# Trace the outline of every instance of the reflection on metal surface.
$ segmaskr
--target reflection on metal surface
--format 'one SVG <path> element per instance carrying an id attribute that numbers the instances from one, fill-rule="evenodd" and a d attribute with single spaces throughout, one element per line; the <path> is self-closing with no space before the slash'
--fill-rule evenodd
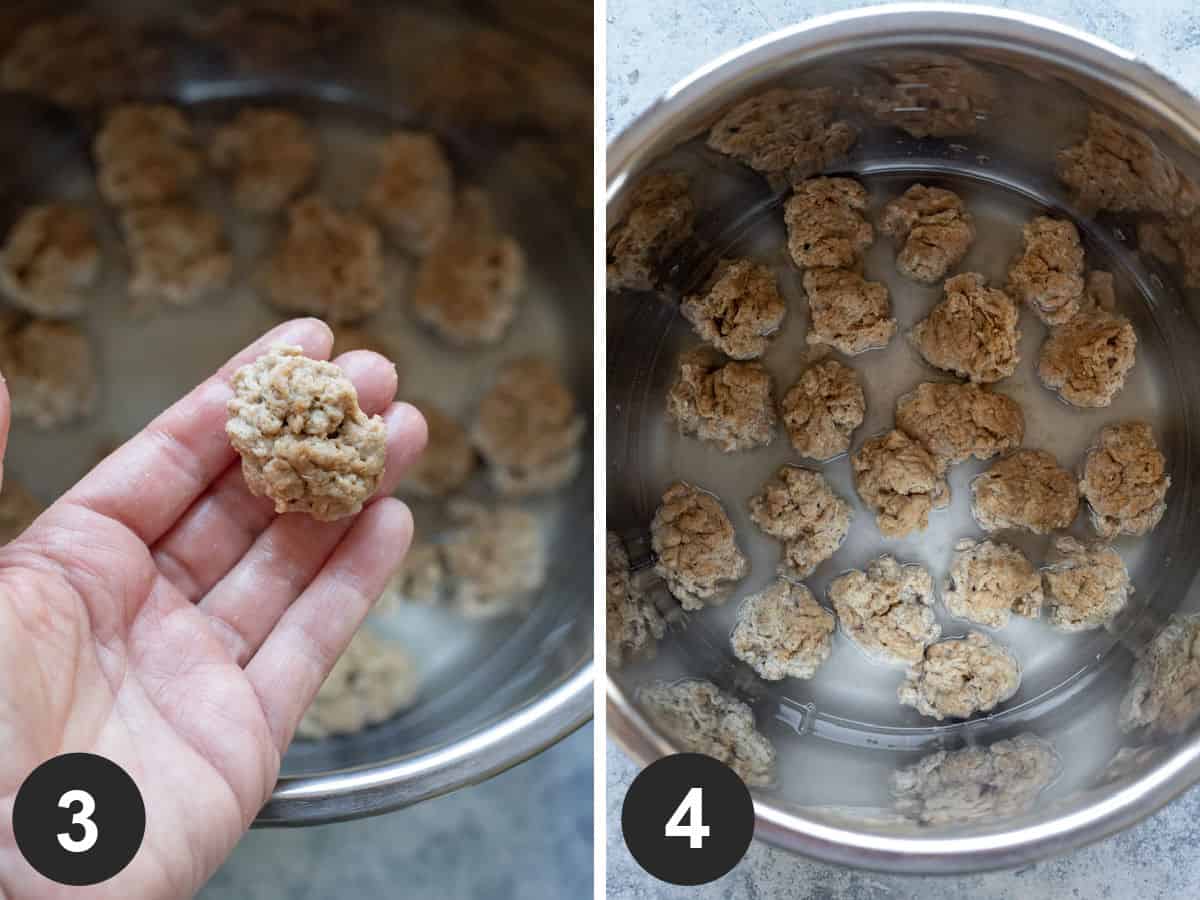
<path id="1" fill-rule="evenodd" d="M 960 57 L 934 53 L 916 53 L 888 55 L 871 67 L 885 80 L 885 85 L 868 84 L 861 91 L 860 102 L 877 120 L 897 126 L 916 138 L 934 137 L 945 138 L 973 135 L 990 115 L 999 98 L 998 85 L 989 75 Z"/>
<path id="2" fill-rule="evenodd" d="M 1173 616 L 1142 652 L 1131 676 L 1129 688 L 1122 701 L 1120 716 L 1121 730 L 1128 732 L 1144 729 L 1149 733 L 1176 735 L 1189 731 L 1200 715 L 1200 614 Z"/>
<path id="3" fill-rule="evenodd" d="M 708 681 L 693 679 L 671 682 L 656 682 L 645 685 L 638 691 L 638 700 L 656 726 L 678 743 L 681 749 L 707 755 L 726 763 L 750 786 L 767 786 L 773 781 L 776 752 L 770 741 L 757 730 L 753 711 L 747 704 Z"/>
<path id="4" fill-rule="evenodd" d="M 940 751 L 892 774 L 891 785 L 897 811 L 919 823 L 932 825 L 1007 817 L 1027 811 L 1040 793 L 1061 773 L 1061 760 L 1051 744 L 1035 735 L 1026 733 L 982 747 L 971 747 L 953 751 Z"/>

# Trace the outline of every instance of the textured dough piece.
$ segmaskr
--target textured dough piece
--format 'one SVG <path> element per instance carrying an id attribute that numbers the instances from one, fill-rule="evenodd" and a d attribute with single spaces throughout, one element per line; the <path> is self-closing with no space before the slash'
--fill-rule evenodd
<path id="1" fill-rule="evenodd" d="M 1056 539 L 1044 573 L 1045 591 L 1050 607 L 1050 623 L 1066 631 L 1086 630 L 1108 625 L 1126 605 L 1133 590 L 1126 568 L 1120 556 L 1113 548 L 1100 544 L 1084 545 L 1072 537 L 1064 536 Z"/>
<path id="2" fill-rule="evenodd" d="M 876 524 L 883 536 L 897 538 L 927 528 L 930 511 L 947 507 L 950 502 L 950 490 L 945 478 L 945 464 L 902 431 L 894 430 L 889 433 L 870 438 L 851 458 L 856 489 L 866 505 L 876 513 Z"/>
<path id="3" fill-rule="evenodd" d="M 1137 222 L 1136 229 L 1138 250 L 1167 264 L 1174 265 L 1180 263 L 1183 249 L 1178 242 L 1183 235 L 1179 233 L 1181 220 L 1155 218 Z M 1190 286 L 1195 286 L 1190 282 L 1184 281 Z"/>
<path id="4" fill-rule="evenodd" d="M 1075 225 L 1069 221 L 1040 216 L 1023 226 L 1024 249 L 1009 269 L 1007 289 L 1018 300 L 1028 305 L 1045 324 L 1053 326 L 1067 322 L 1079 311 L 1085 290 L 1084 272 L 1085 256 Z"/>
<path id="5" fill-rule="evenodd" d="M 8 384 L 13 418 L 31 421 L 39 430 L 57 427 L 90 414 L 94 409 L 97 379 L 90 344 L 86 335 L 70 323 L 36 319 L 8 310 L 0 312 L 0 371 Z"/>
<path id="6" fill-rule="evenodd" d="M 1015 816 L 1029 809 L 1043 789 L 1058 777 L 1063 765 L 1052 744 L 1035 735 L 1024 732 L 1010 739 L 998 741 L 987 747 L 968 747 L 955 751 L 938 751 L 922 758 L 913 765 L 896 771 L 892 776 L 891 785 L 896 811 L 921 824 L 938 825 L 961 822 L 994 820 L 999 817 Z"/>
<path id="7" fill-rule="evenodd" d="M 581 440 L 586 426 L 583 417 L 578 413 L 574 397 L 553 365 L 538 357 L 524 357 L 505 364 L 497 374 L 494 384 L 481 401 L 472 435 L 473 443 L 489 467 L 490 480 L 499 493 L 510 496 L 522 496 L 556 490 L 574 478 L 581 465 Z"/>
<path id="8" fill-rule="evenodd" d="M 448 577 L 442 547 L 436 544 L 415 540 L 409 548 L 401 567 L 389 582 L 376 606 L 381 609 L 390 610 L 409 604 L 429 606 L 442 602 L 445 598 Z"/>
<path id="9" fill-rule="evenodd" d="M 1096 779 L 1096 786 L 1108 785 L 1144 772 L 1166 748 L 1162 744 L 1132 747 L 1128 746 L 1120 747 Z"/>
<path id="10" fill-rule="evenodd" d="M 413 296 L 413 308 L 417 317 L 435 330 L 441 338 L 453 345 L 462 347 L 494 344 L 503 337 L 517 313 L 518 303 L 526 285 L 526 266 L 524 252 L 518 243 L 499 229 L 489 197 L 479 188 L 467 188 L 460 193 L 452 222 L 435 243 L 418 270 Z"/>
<path id="11" fill-rule="evenodd" d="M 906 190 L 904 194 L 886 204 L 882 211 L 879 228 L 881 232 L 903 242 L 896 259 L 897 270 L 917 282 L 932 284 L 940 280 L 963 259 L 975 237 L 973 219 L 958 195 L 946 189 L 916 184 Z"/>
<path id="12" fill-rule="evenodd" d="M 44 505 L 32 495 L 24 485 L 11 475 L 5 475 L 0 493 L 0 545 L 6 544 L 20 536 L 44 510 Z"/>
<path id="13" fill-rule="evenodd" d="M 874 230 L 863 216 L 868 200 L 865 188 L 853 179 L 819 177 L 800 182 L 785 207 L 785 222 L 787 227 L 789 252 L 796 265 L 802 268 L 855 268 L 861 261 L 864 253 L 874 241 Z"/>
<path id="14" fill-rule="evenodd" d="M 977 131 L 977 123 L 990 115 L 999 93 L 993 79 L 980 69 L 956 57 L 941 54 L 921 53 L 887 59 L 873 66 L 886 80 L 886 85 L 865 89 L 860 98 L 863 107 L 878 120 L 901 129 L 916 138 L 935 137 L 940 138 L 971 135 Z"/>
<path id="15" fill-rule="evenodd" d="M 486 506 L 462 499 L 448 503 L 449 530 L 442 543 L 414 543 L 400 570 L 387 587 L 380 601 L 381 607 L 392 608 L 404 604 L 434 605 L 442 603 L 466 619 L 491 619 L 522 611 L 529 606 L 532 593 L 544 585 L 547 563 L 544 543 L 537 520 L 533 515 L 513 506 Z"/>
<path id="16" fill-rule="evenodd" d="M 913 664 L 920 660 L 927 646 L 937 640 L 942 632 L 933 612 L 934 594 L 932 577 L 920 565 L 901 565 L 893 556 L 885 555 L 871 562 L 865 571 L 852 570 L 832 581 L 829 590 L 829 597 L 844 633 L 871 657 L 890 663 Z"/>
<path id="17" fill-rule="evenodd" d="M 1059 151 L 1057 158 L 1058 176 L 1074 191 L 1076 203 L 1087 211 L 1106 210 L 1114 212 L 1154 212 L 1187 215 L 1195 211 L 1200 195 L 1195 184 L 1176 167 L 1145 133 L 1101 112 L 1090 112 L 1087 136 L 1080 144 Z"/>
<path id="18" fill-rule="evenodd" d="M 288 209 L 288 229 L 266 269 L 265 285 L 266 297 L 273 306 L 287 313 L 316 315 L 333 324 L 358 321 L 381 308 L 386 298 L 383 282 L 383 260 L 380 236 L 375 227 L 356 214 L 339 212 L 319 197 L 311 196 L 291 204 Z"/>
<path id="19" fill-rule="evenodd" d="M 390 134 L 379 149 L 379 170 L 365 197 L 365 207 L 399 249 L 415 255 L 428 253 L 451 224 L 455 202 L 453 171 L 438 139 L 432 134 L 414 131 L 400 131 Z"/>
<path id="20" fill-rule="evenodd" d="M 174 107 L 165 105 L 127 104 L 116 108 L 108 114 L 94 144 L 94 153 L 98 169 L 97 180 L 100 192 L 111 205 L 123 208 L 163 204 L 179 199 L 188 193 L 203 171 L 203 159 L 196 145 L 192 128 L 182 112 Z"/>
<path id="21" fill-rule="evenodd" d="M 1013 528 L 1044 534 L 1069 527 L 1076 517 L 1079 504 L 1079 491 L 1073 475 L 1059 465 L 1053 455 L 1043 450 L 1020 449 L 998 460 L 971 482 L 973 515 L 980 526 L 989 532 Z"/>
<path id="22" fill-rule="evenodd" d="M 455 526 L 442 545 L 449 589 L 448 602 L 457 613 L 468 619 L 491 619 L 523 610 L 529 605 L 531 594 L 544 586 L 548 562 L 541 528 L 533 515 L 515 506 L 487 506 L 459 499 L 449 504 L 448 513 Z"/>
<path id="23" fill-rule="evenodd" d="M 130 92 L 149 59 L 134 37 L 115 23 L 84 12 L 41 19 L 26 27 L 6 53 L 0 68 L 0 85 L 7 91 L 31 93 L 73 110 L 89 109 Z"/>
<path id="24" fill-rule="evenodd" d="M 653 173 L 642 178 L 632 190 L 627 214 L 608 231 L 606 242 L 607 288 L 613 291 L 626 290 L 645 291 L 661 286 L 664 264 L 694 234 L 695 208 L 689 193 L 689 179 L 684 173 L 664 171 Z"/>
<path id="25" fill-rule="evenodd" d="M 776 752 L 769 740 L 756 729 L 754 714 L 749 706 L 705 680 L 689 679 L 673 683 L 654 682 L 639 689 L 636 698 L 653 724 L 676 742 L 680 751 L 700 753 L 710 756 L 729 766 L 751 787 L 767 786 L 773 780 Z"/>
<path id="26" fill-rule="evenodd" d="M 682 315 L 692 326 L 700 338 L 735 360 L 747 360 L 759 357 L 767 350 L 769 336 L 779 329 L 787 310 L 778 288 L 776 277 L 769 267 L 747 259 L 721 260 L 712 275 L 698 293 L 684 297 L 680 308 Z"/>
<path id="27" fill-rule="evenodd" d="M 666 623 L 653 602 L 632 580 L 628 554 L 620 538 L 612 532 L 608 532 L 606 546 L 606 661 L 609 666 L 618 667 L 631 662 L 650 659 L 655 656 L 658 642 L 666 632 Z"/>
<path id="28" fill-rule="evenodd" d="M 955 546 L 955 553 L 942 592 L 942 598 L 948 611 L 953 615 L 993 628 L 1001 628 L 1008 624 L 1012 614 L 1030 618 L 1039 618 L 1044 601 L 1041 575 L 1020 550 L 1009 544 L 986 540 L 978 542 L 963 538 Z"/>
<path id="29" fill-rule="evenodd" d="M 730 637 L 734 655 L 749 665 L 764 679 L 774 681 L 790 677 L 810 680 L 830 654 L 835 621 L 834 616 L 817 602 L 808 588 L 779 578 L 763 591 L 747 597 L 738 612 L 737 623 Z"/>
<path id="30" fill-rule="evenodd" d="M 1092 525 L 1100 537 L 1111 538 L 1119 534 L 1144 535 L 1158 524 L 1166 510 L 1165 496 L 1172 480 L 1166 473 L 1166 461 L 1156 444 L 1152 428 L 1145 422 L 1131 421 L 1104 427 L 1085 459 L 1080 489 L 1088 504 Z"/>
<path id="31" fill-rule="evenodd" d="M 651 524 L 652 548 L 656 556 L 655 572 L 666 581 L 669 590 L 686 611 L 725 603 L 733 584 L 747 573 L 749 563 L 736 544 L 734 528 L 720 501 L 712 494 L 682 482 L 675 482 L 665 492 Z"/>
<path id="32" fill-rule="evenodd" d="M 714 443 L 727 453 L 769 445 L 773 439 L 776 419 L 771 376 L 759 362 L 726 362 L 710 348 L 704 347 L 683 353 L 680 358 L 680 375 L 667 397 L 667 412 L 676 422 L 681 433 Z"/>
<path id="33" fill-rule="evenodd" d="M 1175 614 L 1143 651 L 1134 667 L 1129 687 L 1122 701 L 1118 720 L 1121 730 L 1127 732 L 1146 727 L 1150 733 L 1177 735 L 1187 731 L 1200 714 L 1200 614 L 1185 615 Z"/>
<path id="34" fill-rule="evenodd" d="M 592 83 L 565 53 L 569 42 L 582 36 L 575 27 L 568 27 L 569 36 L 556 48 L 557 39 L 538 41 L 516 35 L 513 30 L 496 28 L 455 29 L 448 39 L 440 39 L 429 30 L 429 47 L 414 73 L 418 117 L 432 121 L 439 129 L 460 132 L 485 126 L 508 133 L 547 132 L 557 135 L 590 134 L 593 105 Z M 540 38 L 543 29 L 576 20 L 556 10 L 529 8 L 524 11 L 538 19 L 520 31 Z M 522 16 L 511 7 L 497 13 L 503 18 Z M 352 21 L 365 19 L 362 15 L 349 17 Z M 405 48 L 412 39 L 406 34 Z"/>
<path id="35" fill-rule="evenodd" d="M 302 118 L 286 110 L 271 108 L 247 108 L 240 111 L 233 121 L 218 129 L 209 148 L 209 160 L 214 169 L 231 173 L 234 204 L 243 211 L 260 214 L 276 213 L 304 190 L 316 176 L 318 155 L 315 138 Z"/>
<path id="36" fill-rule="evenodd" d="M 420 689 L 418 670 L 409 654 L 399 645 L 381 640 L 366 630 L 359 630 L 336 663 L 298 726 L 297 736 L 309 739 L 320 739 L 331 735 L 352 733 L 387 720 L 415 703 Z"/>
<path id="37" fill-rule="evenodd" d="M 401 492 L 421 497 L 443 497 L 461 488 L 476 470 L 477 458 L 467 430 L 453 418 L 432 404 L 422 404 L 420 408 L 427 425 L 428 438 L 425 451 L 407 470 L 400 486 Z"/>
<path id="38" fill-rule="evenodd" d="M 890 316 L 889 292 L 885 284 L 866 280 L 856 273 L 845 269 L 810 269 L 804 273 L 803 284 L 809 303 L 812 327 L 806 338 L 808 343 L 829 345 L 849 356 L 886 346 L 896 332 L 896 320 Z"/>
<path id="39" fill-rule="evenodd" d="M 101 255 L 91 214 L 84 209 L 58 203 L 34 206 L 24 211 L 7 236 L 0 265 L 0 284 L 9 300 L 29 313 L 50 318 L 70 318 L 82 313 L 88 303 L 87 290 L 94 286 L 100 275 Z"/>
<path id="40" fill-rule="evenodd" d="M 1013 375 L 1020 361 L 1019 344 L 1021 336 L 1018 309 L 1010 297 L 1001 290 L 987 287 L 984 277 L 977 273 L 964 273 L 948 279 L 944 285 L 945 298 L 912 331 L 913 340 L 922 356 L 930 365 L 976 383 L 992 383 Z"/>
<path id="41" fill-rule="evenodd" d="M 818 173 L 846 155 L 857 139 L 857 130 L 850 123 L 834 119 L 837 96 L 832 88 L 820 88 L 811 90 L 776 88 L 746 99 L 729 109 L 711 128 L 707 141 L 710 148 L 735 159 L 764 175 L 774 190 L 780 190 Z"/>
<path id="42" fill-rule="evenodd" d="M 1081 312 L 1115 312 L 1117 301 L 1116 294 L 1115 281 L 1111 273 L 1100 270 L 1090 270 L 1085 277 L 1085 290 L 1084 299 L 1081 305 Z"/>
<path id="43" fill-rule="evenodd" d="M 816 460 L 825 461 L 848 451 L 853 433 L 863 422 L 866 408 L 864 391 L 857 374 L 853 369 L 831 358 L 807 368 L 781 401 L 782 419 L 794 449 L 802 455 Z"/>
<path id="44" fill-rule="evenodd" d="M 503 155 L 501 164 L 506 171 L 519 172 L 532 182 L 541 183 L 552 196 L 565 196 L 581 211 L 591 212 L 593 204 L 592 169 L 594 153 L 590 135 L 573 135 L 558 137 L 518 137 Z"/>
<path id="45" fill-rule="evenodd" d="M 129 285 L 130 296 L 143 300 L 162 300 L 177 306 L 188 306 L 228 285 L 233 269 L 233 258 L 219 219 L 210 212 L 185 205 L 145 206 L 129 210 L 122 215 L 122 226 L 132 263 L 132 273 Z"/>
<path id="46" fill-rule="evenodd" d="M 252 494 L 271 498 L 278 513 L 305 512 L 320 521 L 331 521 L 358 513 L 379 485 L 385 466 L 387 429 L 381 416 L 367 416 L 359 407 L 355 387 L 336 365 L 306 358 L 301 348 L 280 345 L 238 369 L 232 380 L 235 395 L 229 400 L 226 431 L 235 450 L 241 455 L 243 475 Z"/>
<path id="47" fill-rule="evenodd" d="M 1021 671 L 1016 659 L 1007 648 L 980 632 L 973 631 L 960 638 L 952 638 L 935 643 L 926 648 L 923 658 L 909 670 L 897 693 L 900 703 L 914 708 L 922 715 L 941 720 L 948 718 L 966 719 L 980 712 L 988 712 L 1015 695 L 1020 683 Z"/>
<path id="48" fill-rule="evenodd" d="M 1018 403 L 1007 396 L 989 391 L 975 384 L 941 383 L 926 382 L 898 400 L 895 417 L 896 427 L 918 441 L 930 452 L 948 465 L 962 462 L 972 457 L 984 460 L 1019 447 L 1024 437 L 1024 415 Z"/>
<path id="49" fill-rule="evenodd" d="M 1135 330 L 1129 320 L 1099 307 L 1093 307 L 1082 311 L 1067 322 L 1053 329 L 1041 348 L 1038 365 L 1038 376 L 1046 387 L 1057 392 L 1066 401 L 1075 406 L 1087 408 L 1108 407 L 1124 385 L 1128 373 L 1135 363 L 1137 339 Z M 1109 274 L 1094 272 L 1088 277 Z"/>
<path id="50" fill-rule="evenodd" d="M 1149 253 L 1170 265 L 1180 265 L 1184 285 L 1191 288 L 1200 287 L 1200 216 L 1194 215 L 1188 218 L 1169 218 L 1163 221 L 1146 221 L 1137 223 L 1138 249 Z"/>
<path id="51" fill-rule="evenodd" d="M 807 578 L 819 565 L 833 555 L 842 544 L 849 530 L 851 511 L 850 505 L 833 491 L 821 473 L 785 464 L 749 502 L 751 518 L 765 533 L 783 542 L 785 550 L 778 569 L 781 575 L 796 578 Z"/>

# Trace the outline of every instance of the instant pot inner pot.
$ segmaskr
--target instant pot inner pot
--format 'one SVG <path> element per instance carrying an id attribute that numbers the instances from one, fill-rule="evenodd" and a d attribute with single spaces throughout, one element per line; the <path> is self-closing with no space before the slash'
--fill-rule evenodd
<path id="1" fill-rule="evenodd" d="M 554 107 L 546 125 L 498 107 L 489 122 L 464 121 L 472 95 L 439 107 L 422 96 L 434 82 L 428 68 L 471 63 L 486 80 L 511 60 L 465 56 L 477 34 L 503 28 L 475 4 L 442 9 L 400 4 L 361 4 L 334 39 L 320 29 L 293 45 L 227 42 L 192 11 L 154 3 L 147 22 L 131 17 L 119 21 L 142 25 L 159 54 L 161 79 L 130 85 L 130 99 L 172 102 L 185 111 L 204 147 L 217 127 L 246 107 L 268 105 L 295 110 L 311 125 L 321 148 L 320 176 L 311 190 L 341 208 L 356 208 L 376 172 L 379 141 L 394 129 L 432 129 L 444 143 L 460 183 L 482 186 L 492 198 L 500 224 L 524 249 L 529 287 L 504 342 L 468 352 L 449 346 L 419 324 L 406 306 L 416 265 L 388 249 L 389 282 L 396 299 L 360 326 L 393 347 L 404 401 L 435 404 L 455 418 L 468 423 L 499 366 L 529 353 L 545 358 L 562 372 L 586 417 L 591 380 L 590 212 L 557 176 L 578 156 L 554 115 L 591 115 L 585 75 L 557 87 L 584 108 Z M 287 225 L 283 216 L 251 218 L 232 209 L 227 185 L 215 174 L 205 182 L 198 201 L 220 215 L 228 231 L 236 266 L 231 290 L 186 309 L 133 310 L 126 289 L 129 271 L 115 212 L 98 196 L 89 148 L 100 118 L 98 110 L 72 114 L 25 95 L 0 94 L 0 121 L 13 164 L 0 179 L 0 226 L 7 229 L 27 204 L 62 199 L 94 209 L 105 253 L 105 278 L 80 326 L 87 331 L 98 361 L 98 411 L 83 421 L 51 432 L 14 424 L 5 467 L 46 503 L 55 499 L 104 456 L 284 316 L 256 297 L 255 277 Z M 415 705 L 389 720 L 349 735 L 294 742 L 283 762 L 283 775 L 314 775 L 412 757 L 475 735 L 548 694 L 591 663 L 591 569 L 576 562 L 588 556 L 592 502 L 590 443 L 586 439 L 580 473 L 565 489 L 525 502 L 543 530 L 548 562 L 545 582 L 524 614 L 470 622 L 447 609 L 408 604 L 372 616 L 371 627 L 405 646 L 420 671 L 420 694 Z M 419 538 L 434 541 L 446 527 L 443 503 L 410 499 Z M 495 502 L 485 474 L 477 473 L 463 492 L 479 502 Z M 538 60 L 554 50 L 550 42 L 535 43 Z M 355 804 L 353 814 L 371 811 L 375 798 Z M 481 775 L 464 767 L 457 783 Z M 546 150 L 544 158 L 524 152 L 532 146 Z M 555 65 L 576 73 L 565 56 Z"/>
<path id="2" fill-rule="evenodd" d="M 1173 738 L 1118 728 L 1118 714 L 1135 658 L 1173 614 L 1195 610 L 1200 518 L 1196 487 L 1200 433 L 1197 306 L 1179 271 L 1137 251 L 1136 216 L 1085 213 L 1055 174 L 1055 153 L 1084 139 L 1090 111 L 1105 110 L 1129 123 L 1130 105 L 1108 105 L 1114 94 L 1042 61 L 998 52 L 938 46 L 936 54 L 949 54 L 987 74 L 997 88 L 995 103 L 977 114 L 970 133 L 920 138 L 868 115 L 854 99 L 878 86 L 886 73 L 936 51 L 926 47 L 894 47 L 851 55 L 746 90 L 693 124 L 692 136 L 737 101 L 775 87 L 836 87 L 842 101 L 836 117 L 854 122 L 860 137 L 850 153 L 823 173 L 857 177 L 870 193 L 867 220 L 877 224 L 880 207 L 916 182 L 958 192 L 975 219 L 976 241 L 954 272 L 981 272 L 992 286 L 1003 286 L 1010 263 L 1021 247 L 1021 226 L 1038 214 L 1068 217 L 1078 226 L 1090 268 L 1114 274 L 1118 311 L 1132 321 L 1138 336 L 1137 362 L 1112 406 L 1100 409 L 1071 408 L 1039 382 L 1035 368 L 1046 329 L 1027 308 L 1021 313 L 1021 366 L 995 388 L 1020 403 L 1026 418 L 1024 447 L 1046 449 L 1074 470 L 1103 425 L 1139 418 L 1152 424 L 1172 480 L 1165 517 L 1149 535 L 1114 540 L 1135 585 L 1132 601 L 1111 628 L 1069 633 L 1017 616 L 1003 629 L 989 630 L 949 615 L 939 598 L 935 607 L 944 638 L 983 629 L 1013 650 L 1024 673 L 1018 693 L 987 716 L 939 723 L 896 701 L 904 669 L 872 661 L 838 629 L 830 657 L 811 680 L 764 681 L 731 653 L 730 638 L 742 600 L 773 582 L 782 547 L 752 523 L 747 502 L 785 462 L 818 468 L 853 508 L 852 528 L 842 547 L 805 582 L 825 607 L 830 580 L 885 553 L 927 567 L 940 594 L 956 540 L 984 536 L 969 511 L 970 480 L 989 464 L 971 461 L 950 468 L 951 508 L 932 514 L 928 529 L 899 540 L 884 539 L 855 492 L 846 456 L 818 465 L 797 456 L 781 426 L 769 447 L 731 454 L 679 433 L 664 411 L 681 352 L 701 343 L 677 309 L 679 298 L 702 284 L 720 258 L 747 256 L 771 266 L 789 308 L 763 359 L 779 399 L 808 364 L 808 307 L 798 270 L 787 253 L 782 194 L 772 190 L 760 174 L 706 147 L 704 134 L 686 140 L 630 176 L 610 209 L 613 221 L 640 176 L 664 168 L 687 173 L 697 213 L 695 236 L 668 262 L 662 294 L 609 293 L 608 526 L 625 540 L 638 583 L 647 587 L 671 623 L 654 659 L 610 671 L 627 698 L 652 681 L 704 678 L 749 704 L 778 755 L 773 784 L 757 792 L 759 802 L 814 820 L 885 834 L 956 834 L 1037 819 L 1094 793 L 1112 793 L 1152 763 Z M 665 489 L 679 479 L 719 496 L 751 565 L 728 602 L 685 615 L 654 573 L 648 526 Z M 924 381 L 950 380 L 923 361 L 905 335 L 943 297 L 941 284 L 919 285 L 895 271 L 895 242 L 878 231 L 865 260 L 865 278 L 886 282 L 899 331 L 887 347 L 846 360 L 862 377 L 868 410 L 850 449 L 892 427 L 896 400 Z M 1200 175 L 1193 161 L 1145 116 L 1130 123 L 1144 130 L 1190 176 Z M 1054 751 L 1033 761 L 1002 753 L 1017 746 L 999 741 L 1034 734 Z M 1045 560 L 1052 537 L 1003 532 L 1038 566 Z M 1096 539 L 1082 510 L 1069 533 Z M 966 748 L 983 751 L 977 756 L 934 756 Z M 919 797 L 900 798 L 905 778 Z M 964 103 L 952 90 L 941 102 Z"/>

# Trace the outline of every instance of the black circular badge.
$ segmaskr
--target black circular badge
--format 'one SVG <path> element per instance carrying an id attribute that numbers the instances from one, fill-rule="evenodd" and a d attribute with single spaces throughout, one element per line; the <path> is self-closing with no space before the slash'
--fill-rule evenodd
<path id="1" fill-rule="evenodd" d="M 653 876 L 675 885 L 701 885 L 729 873 L 746 853 L 754 832 L 754 807 L 748 788 L 732 769 L 707 755 L 683 753 L 662 758 L 639 773 L 628 790 L 622 809 L 622 830 L 627 847 L 640 865 Z"/>
<path id="2" fill-rule="evenodd" d="M 28 862 L 44 876 L 59 883 L 78 886 L 97 884 L 111 878 L 128 865 L 141 845 L 145 833 L 146 815 L 143 799 L 134 781 L 120 766 L 103 757 L 87 753 L 71 753 L 55 757 L 38 766 L 24 781 L 16 796 L 11 820 L 17 845 Z"/>

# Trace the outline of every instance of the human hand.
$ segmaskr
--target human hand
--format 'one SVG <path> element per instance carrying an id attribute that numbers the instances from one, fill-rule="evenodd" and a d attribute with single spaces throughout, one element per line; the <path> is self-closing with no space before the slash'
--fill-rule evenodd
<path id="1" fill-rule="evenodd" d="M 413 527 L 407 507 L 389 496 L 426 441 L 425 423 L 415 407 L 392 402 L 397 385 L 394 367 L 377 354 L 358 350 L 336 360 L 356 386 L 363 411 L 382 414 L 388 426 L 387 467 L 377 498 L 357 516 L 326 524 L 298 514 L 277 516 L 269 499 L 251 496 L 224 430 L 232 372 L 278 343 L 300 345 L 311 358 L 327 359 L 333 336 L 323 323 L 308 318 L 282 324 L 245 350 L 102 462 L 0 554 L 0 898 L 78 897 L 82 891 L 55 884 L 34 871 L 19 854 L 10 825 L 14 797 L 24 778 L 44 760 L 67 752 L 90 751 L 116 762 L 132 776 L 144 798 L 147 817 L 144 844 L 129 866 L 111 880 L 82 892 L 88 897 L 129 899 L 191 897 L 225 859 L 271 793 L 286 748 L 304 711 L 408 549 Z M 0 459 L 7 440 L 10 408 L 7 389 L 0 385 Z"/>

